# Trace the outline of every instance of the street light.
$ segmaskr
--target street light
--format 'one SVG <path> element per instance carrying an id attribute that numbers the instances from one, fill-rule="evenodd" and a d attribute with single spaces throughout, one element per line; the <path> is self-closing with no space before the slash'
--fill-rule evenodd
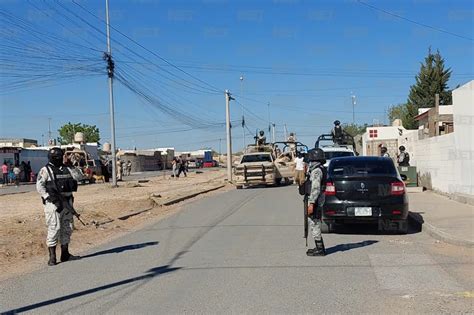
<path id="1" fill-rule="evenodd" d="M 241 100 L 242 114 L 242 123 L 243 141 L 243 151 L 245 148 L 245 128 L 244 113 L 244 109 L 243 100 Z M 240 93 L 241 99 L 243 96 L 243 82 L 244 78 L 242 74 L 240 77 Z"/>

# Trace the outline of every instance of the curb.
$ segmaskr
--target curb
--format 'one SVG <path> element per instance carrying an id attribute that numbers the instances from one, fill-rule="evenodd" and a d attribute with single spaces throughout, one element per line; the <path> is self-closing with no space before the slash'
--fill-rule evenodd
<path id="1" fill-rule="evenodd" d="M 224 183 L 220 185 L 216 186 L 190 194 L 173 198 L 164 202 L 157 202 L 156 198 L 151 197 L 151 199 L 155 205 L 155 206 L 145 209 L 144 209 L 131 213 L 121 216 L 115 219 L 110 219 L 103 222 L 98 222 L 94 225 L 98 226 L 113 222 L 116 220 L 126 220 L 131 217 L 138 215 L 142 213 L 150 211 L 156 207 L 160 207 L 167 206 L 189 199 L 193 198 L 199 195 L 214 191 L 222 188 L 226 186 Z"/>
<path id="2" fill-rule="evenodd" d="M 409 212 L 408 217 L 409 220 L 420 226 L 420 231 L 427 232 L 431 236 L 436 239 L 453 245 L 461 246 L 470 248 L 474 248 L 474 242 L 472 241 L 460 239 L 452 236 L 429 223 L 423 220 L 423 218 L 417 213 Z"/>
<path id="3" fill-rule="evenodd" d="M 168 206 L 177 203 L 181 202 L 188 199 L 193 198 L 199 195 L 214 191 L 222 188 L 226 186 L 225 184 L 221 184 L 221 185 L 216 186 L 200 191 L 190 194 L 182 196 L 179 196 L 169 200 L 162 202 L 157 202 L 155 198 L 151 198 L 156 204 L 158 206 Z"/>

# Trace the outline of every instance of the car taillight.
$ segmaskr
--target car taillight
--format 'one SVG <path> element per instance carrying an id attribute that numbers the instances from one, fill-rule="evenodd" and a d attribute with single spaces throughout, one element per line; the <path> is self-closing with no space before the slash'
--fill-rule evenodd
<path id="1" fill-rule="evenodd" d="M 391 184 L 391 195 L 403 195 L 405 192 L 405 186 L 403 182 L 394 182 L 392 183 Z"/>
<path id="2" fill-rule="evenodd" d="M 336 214 L 336 211 L 334 210 L 326 210 L 325 213 L 327 215 L 331 215 L 331 216 Z"/>
<path id="3" fill-rule="evenodd" d="M 336 190 L 334 184 L 331 182 L 327 182 L 329 183 L 326 183 L 325 195 L 328 196 L 334 196 L 336 194 Z"/>
<path id="4" fill-rule="evenodd" d="M 402 213 L 402 211 L 400 210 L 392 210 L 392 214 L 395 215 L 401 215 Z"/>

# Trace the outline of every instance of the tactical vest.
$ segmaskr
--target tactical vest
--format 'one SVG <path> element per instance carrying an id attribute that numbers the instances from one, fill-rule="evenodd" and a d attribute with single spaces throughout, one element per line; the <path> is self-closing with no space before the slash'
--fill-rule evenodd
<path id="1" fill-rule="evenodd" d="M 312 183 L 310 179 L 311 172 L 315 169 L 310 169 L 307 173 L 305 183 L 299 187 L 299 191 L 300 195 L 305 195 L 305 194 L 309 195 L 311 192 L 311 187 Z M 320 185 L 321 189 L 321 193 L 322 193 L 326 190 L 327 176 L 327 171 L 326 166 L 325 168 L 323 164 L 319 164 L 316 168 L 319 168 L 322 172 L 322 176 Z"/>
<path id="2" fill-rule="evenodd" d="M 69 193 L 77 191 L 77 181 L 73 179 L 73 178 L 69 170 L 66 166 L 57 167 L 51 164 L 46 164 L 46 168 L 50 177 L 50 180 L 46 182 L 46 189 L 48 193 L 54 194 L 55 192 L 64 193 Z"/>
<path id="3" fill-rule="evenodd" d="M 402 159 L 402 161 L 398 164 L 401 166 L 409 166 L 410 157 L 408 153 L 407 152 L 403 152 L 400 154 L 403 154 Z"/>
<path id="4" fill-rule="evenodd" d="M 342 138 L 343 134 L 342 131 L 342 127 L 340 126 L 335 126 L 334 129 L 334 136 L 337 138 Z"/>

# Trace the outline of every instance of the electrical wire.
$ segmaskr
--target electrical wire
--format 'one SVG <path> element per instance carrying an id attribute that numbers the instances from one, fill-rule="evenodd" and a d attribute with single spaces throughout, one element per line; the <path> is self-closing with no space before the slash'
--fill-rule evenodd
<path id="1" fill-rule="evenodd" d="M 474 41 L 474 39 L 473 38 L 458 34 L 449 31 L 436 27 L 407 18 L 397 14 L 377 7 L 360 0 L 357 0 L 358 3 L 371 9 L 377 11 L 382 12 L 386 14 L 411 23 L 420 26 L 439 32 L 443 33 L 463 39 L 471 41 Z"/>

